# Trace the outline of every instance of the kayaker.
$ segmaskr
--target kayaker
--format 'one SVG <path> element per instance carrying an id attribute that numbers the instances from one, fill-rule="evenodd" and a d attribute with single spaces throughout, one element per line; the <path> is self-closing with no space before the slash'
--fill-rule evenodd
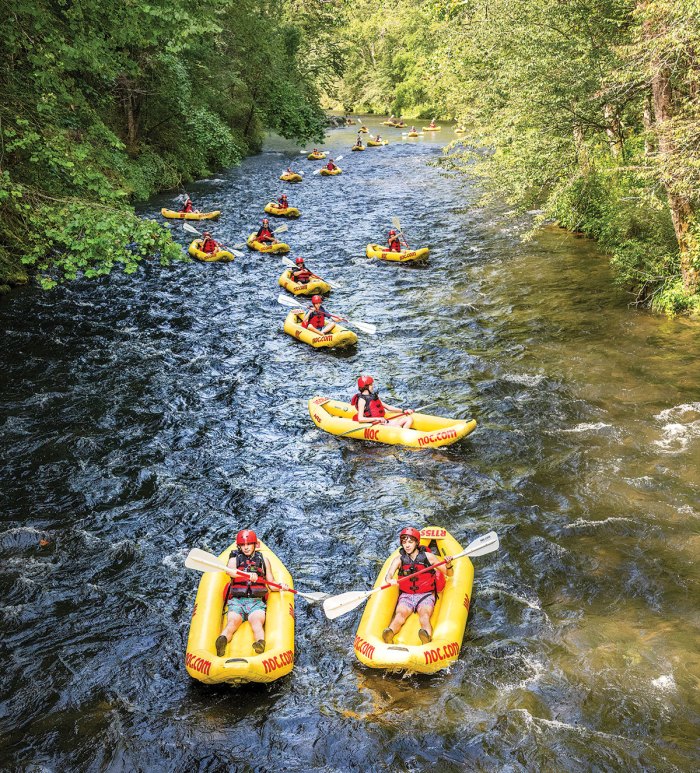
<path id="1" fill-rule="evenodd" d="M 395 229 L 390 229 L 388 237 L 388 241 L 389 251 L 396 252 L 401 252 L 402 248 L 400 238 Z"/>
<path id="2" fill-rule="evenodd" d="M 278 241 L 274 236 L 270 228 L 268 218 L 263 218 L 262 223 L 255 237 L 256 241 L 264 243 L 276 244 Z"/>
<path id="3" fill-rule="evenodd" d="M 327 168 L 330 172 L 339 168 L 334 162 L 334 161 L 331 157 L 326 165 L 326 170 Z"/>
<path id="4" fill-rule="evenodd" d="M 286 194 L 282 194 L 277 200 L 279 209 L 286 209 L 289 207 L 288 203 L 288 199 Z"/>
<path id="5" fill-rule="evenodd" d="M 357 138 L 355 145 L 355 147 L 363 147 L 362 138 L 360 133 L 358 133 Z"/>
<path id="6" fill-rule="evenodd" d="M 412 578 L 411 576 L 420 570 L 438 563 L 442 560 L 420 544 L 420 531 L 410 526 L 400 531 L 400 541 L 401 547 L 399 555 L 391 562 L 384 581 L 400 588 L 400 592 L 394 616 L 389 626 L 383 630 L 382 637 L 385 643 L 390 644 L 409 616 L 414 612 L 418 614 L 420 625 L 418 635 L 423 645 L 432 641 L 432 628 L 430 619 L 435 606 L 438 590 L 442 589 L 447 572 L 451 567 L 452 556 L 445 556 L 446 564 Z M 443 578 L 438 578 L 436 571 L 441 574 Z M 393 577 L 398 569 L 398 578 Z"/>
<path id="7" fill-rule="evenodd" d="M 378 134 L 375 139 L 375 142 L 382 142 L 382 140 L 381 135 Z"/>
<path id="8" fill-rule="evenodd" d="M 185 202 L 183 206 L 179 211 L 181 213 L 190 213 L 194 212 L 193 203 L 188 195 Z"/>
<path id="9" fill-rule="evenodd" d="M 218 243 L 212 238 L 210 232 L 205 231 L 203 235 L 203 240 L 201 250 L 206 253 L 213 254 L 217 252 L 220 248 Z"/>
<path id="10" fill-rule="evenodd" d="M 301 257 L 297 257 L 295 261 L 296 267 L 290 269 L 290 278 L 295 282 L 303 284 L 308 284 L 311 278 L 314 276 L 310 270 L 305 266 L 304 259 Z"/>
<path id="11" fill-rule="evenodd" d="M 429 125 L 429 128 L 436 128 L 436 126 L 435 119 L 432 119 Z"/>
<path id="12" fill-rule="evenodd" d="M 321 295 L 314 295 L 312 298 L 312 308 L 306 313 L 302 322 L 302 327 L 311 329 L 322 334 L 326 334 L 332 331 L 335 326 L 335 323 L 332 317 L 322 306 L 323 299 Z"/>
<path id="13" fill-rule="evenodd" d="M 256 551 L 257 537 L 254 531 L 246 529 L 238 532 L 236 539 L 237 550 L 231 551 L 227 566 L 232 569 L 238 569 L 252 574 L 249 579 L 233 576 L 227 586 L 225 598 L 227 622 L 216 642 L 216 655 L 223 658 L 227 645 L 242 622 L 248 619 L 254 634 L 253 650 L 257 655 L 265 651 L 264 627 L 266 612 L 266 598 L 271 589 L 261 580 L 275 582 L 268 559 Z M 288 585 L 280 583 L 280 592 L 288 590 Z"/>
<path id="14" fill-rule="evenodd" d="M 354 420 L 363 423 L 387 424 L 404 428 L 409 428 L 413 425 L 412 409 L 401 409 L 382 402 L 377 391 L 372 391 L 374 380 L 372 376 L 367 375 L 358 377 L 357 386 L 359 391 L 351 400 L 351 405 L 357 409 L 357 413 L 353 416 Z M 392 418 L 386 419 L 386 411 L 402 414 Z"/>

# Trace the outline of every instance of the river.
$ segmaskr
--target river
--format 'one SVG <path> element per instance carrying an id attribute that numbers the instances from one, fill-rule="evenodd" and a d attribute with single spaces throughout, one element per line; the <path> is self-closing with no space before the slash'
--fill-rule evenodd
<path id="1" fill-rule="evenodd" d="M 0 406 L 4 481 L 0 494 L 2 667 L 0 710 L 0 767 L 10 770 L 428 770 L 696 770 L 700 765 L 700 633 L 698 556 L 700 552 L 700 324 L 631 310 L 595 245 L 550 226 L 527 244 L 518 239 L 527 222 L 507 222 L 497 210 L 478 208 L 476 190 L 433 166 L 452 131 L 401 143 L 398 130 L 381 127 L 390 146 L 350 154 L 354 129 L 331 130 L 326 147 L 342 158 L 343 176 L 320 179 L 297 147 L 277 140 L 240 166 L 188 188 L 198 207 L 225 211 L 213 232 L 224 243 L 240 241 L 258 225 L 267 197 L 284 191 L 303 214 L 284 237 L 323 277 L 342 283 L 327 306 L 380 327 L 349 352 L 315 351 L 281 332 L 285 309 L 276 303 L 281 259 L 253 253 L 231 264 L 145 264 L 136 276 L 74 282 L 49 293 L 25 287 L 0 304 L 4 343 Z M 444 525 L 463 543 L 492 529 L 502 538 L 500 552 L 475 559 L 474 596 L 460 661 L 434 677 L 399 677 L 365 669 L 353 657 L 352 642 L 361 611 L 328 622 L 318 606 L 297 603 L 296 664 L 292 675 L 269 686 L 206 687 L 189 679 L 184 667 L 185 644 L 199 575 L 183 567 L 192 546 L 220 552 L 239 528 L 252 526 L 288 565 L 299 588 L 335 592 L 369 588 L 402 525 Z M 333 437 L 313 427 L 305 403 L 312 394 L 349 397 L 359 373 L 373 373 L 390 402 L 416 406 L 436 402 L 435 413 L 478 419 L 477 431 L 453 447 L 416 452 Z M 365 244 L 383 238 L 397 215 L 412 245 L 431 245 L 431 259 L 419 267 L 366 260 Z M 308 172 L 303 184 L 283 187 L 277 178 L 291 160 Z M 171 195 L 149 201 L 142 214 L 156 217 Z M 176 223 L 172 230 L 184 247 L 189 240 Z"/>

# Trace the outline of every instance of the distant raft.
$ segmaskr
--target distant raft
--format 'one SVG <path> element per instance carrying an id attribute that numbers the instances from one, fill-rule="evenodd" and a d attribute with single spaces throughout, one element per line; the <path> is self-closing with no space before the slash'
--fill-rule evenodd
<path id="1" fill-rule="evenodd" d="M 419 137 L 421 133 L 420 133 L 416 131 L 412 131 L 407 134 L 408 137 L 411 138 Z"/>
<path id="2" fill-rule="evenodd" d="M 290 251 L 290 247 L 287 243 L 279 242 L 273 244 L 262 242 L 256 240 L 256 233 L 252 233 L 247 240 L 247 246 L 251 249 L 262 253 L 283 254 Z"/>
<path id="3" fill-rule="evenodd" d="M 355 145 L 351 147 L 351 151 L 364 151 L 365 149 L 366 148 L 362 145 Z"/>
<path id="4" fill-rule="evenodd" d="M 204 262 L 230 261 L 234 261 L 234 256 L 231 252 L 224 250 L 219 250 L 214 253 L 208 253 L 201 250 L 203 240 L 199 239 L 196 239 L 189 245 L 188 252 L 192 257 Z"/>
<path id="5" fill-rule="evenodd" d="M 378 142 L 374 140 L 369 139 L 366 143 L 368 147 L 377 147 L 387 145 L 389 144 L 387 140 L 382 140 Z"/>
<path id="6" fill-rule="evenodd" d="M 356 658 L 368 667 L 431 674 L 446 668 L 458 659 L 464 635 L 472 594 L 474 567 L 469 558 L 464 556 L 452 564 L 451 576 L 447 576 L 444 589 L 438 593 L 434 610 L 431 616 L 432 640 L 424 645 L 418 637 L 419 623 L 418 614 L 411 614 L 391 644 L 384 643 L 382 632 L 392 620 L 400 589 L 392 587 L 372 595 L 367 602 L 354 639 L 354 649 Z M 429 526 L 420 530 L 421 538 L 420 543 L 441 560 L 459 553 L 464 549 L 447 530 L 439 526 Z M 378 574 L 374 587 L 382 586 L 391 563 L 399 554 L 398 547 L 386 560 Z"/>
<path id="7" fill-rule="evenodd" d="M 307 155 L 307 159 L 310 160 L 321 160 L 326 158 L 327 154 L 326 152 L 320 152 L 316 153 L 312 152 Z"/>
<path id="8" fill-rule="evenodd" d="M 320 169 L 320 175 L 325 176 L 333 176 L 338 175 L 342 173 L 342 169 L 338 167 L 332 170 L 330 170 L 325 167 Z"/>
<path id="9" fill-rule="evenodd" d="M 281 175 L 279 179 L 283 181 L 295 183 L 301 182 L 303 179 L 302 175 L 295 173 L 288 173 L 286 172 Z"/>
<path id="10" fill-rule="evenodd" d="M 398 445 L 416 449 L 435 448 L 450 445 L 465 437 L 473 431 L 477 424 L 475 420 L 460 420 L 417 413 L 412 414 L 413 426 L 408 429 L 393 425 L 361 423 L 353 419 L 357 412 L 353 406 L 348 403 L 323 397 L 314 397 L 309 400 L 308 408 L 313 421 L 320 429 L 335 435 L 342 435 L 347 439 L 368 440 L 391 445 Z"/>
<path id="11" fill-rule="evenodd" d="M 304 315 L 304 311 L 291 309 L 284 322 L 284 332 L 314 348 L 338 348 L 351 346 L 357 343 L 358 337 L 354 332 L 337 324 L 330 333 L 324 334 L 303 327 L 302 323 Z"/>
<path id="12" fill-rule="evenodd" d="M 291 277 L 291 269 L 287 269 L 281 275 L 278 280 L 278 284 L 285 289 L 296 296 L 311 296 L 315 294 L 326 294 L 331 291 L 331 287 L 324 281 L 320 277 L 312 276 L 308 283 L 294 282 Z"/>
<path id="13" fill-rule="evenodd" d="M 264 629 L 266 646 L 263 653 L 255 654 L 252 648 L 254 637 L 249 622 L 242 623 L 232 638 L 223 657 L 217 657 L 215 643 L 225 624 L 224 597 L 230 578 L 225 572 L 205 572 L 200 581 L 191 621 L 185 660 L 186 669 L 191 677 L 207 684 L 227 683 L 237 685 L 248 682 L 272 682 L 292 671 L 294 663 L 294 593 L 270 591 L 267 601 L 266 618 Z M 282 561 L 260 540 L 256 549 L 269 560 L 274 579 L 293 588 L 293 581 Z M 235 542 L 220 554 L 219 558 L 226 563 L 232 550 L 236 549 Z"/>
<path id="14" fill-rule="evenodd" d="M 422 131 L 425 132 L 440 131 L 442 127 L 438 126 L 434 126 L 432 127 L 430 126 L 426 126 L 428 127 L 423 127 Z"/>
<path id="15" fill-rule="evenodd" d="M 427 257 L 429 253 L 429 248 L 423 248 L 416 250 L 404 250 L 397 252 L 391 251 L 380 245 L 376 244 L 368 244 L 366 250 L 366 255 L 370 258 L 377 258 L 383 260 L 397 262 L 404 262 L 421 260 Z"/>
<path id="16" fill-rule="evenodd" d="M 161 215 L 166 218 L 171 219 L 198 220 L 212 220 L 218 218 L 222 214 L 220 210 L 205 213 L 197 212 L 179 212 L 163 208 L 161 211 Z"/>
<path id="17" fill-rule="evenodd" d="M 364 133 L 368 133 L 368 128 L 364 125 L 360 127 L 359 132 Z"/>
<path id="18" fill-rule="evenodd" d="M 264 207 L 264 211 L 269 214 L 278 217 L 285 217 L 296 218 L 300 216 L 300 211 L 298 208 L 289 206 L 285 208 L 280 207 L 272 201 Z"/>

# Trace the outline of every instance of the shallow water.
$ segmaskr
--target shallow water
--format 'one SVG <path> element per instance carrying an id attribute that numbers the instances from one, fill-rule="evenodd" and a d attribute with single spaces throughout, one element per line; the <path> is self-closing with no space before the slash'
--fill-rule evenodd
<path id="1" fill-rule="evenodd" d="M 595 246 L 551 227 L 527 245 L 497 211 L 475 208 L 476 192 L 430 165 L 453 134 L 402 142 L 398 131 L 381 127 L 391 146 L 349 154 L 353 130 L 331 131 L 326 147 L 344 155 L 340 178 L 319 178 L 297 148 L 272 140 L 264 153 L 189 189 L 199 208 L 225 211 L 212 230 L 220 242 L 240 242 L 257 226 L 267 197 L 285 191 L 304 214 L 284 237 L 324 277 L 343 284 L 327 306 L 381 328 L 349 352 L 315 351 L 281 333 L 285 309 L 275 302 L 281 259 L 253 254 L 229 264 L 146 265 L 136 277 L 75 283 L 51 293 L 22 289 L 0 305 L 4 339 L 0 420 L 5 477 L 0 496 L 0 618 L 4 635 L 0 709 L 0 762 L 3 768 L 114 770 L 363 770 L 383 767 L 414 772 L 439 763 L 441 770 L 693 770 L 698 768 L 699 598 L 700 325 L 631 311 Z M 360 611 L 331 622 L 301 600 L 297 606 L 296 665 L 290 677 L 268 686 L 204 688 L 184 672 L 185 645 L 198 576 L 182 566 L 190 546 L 222 551 L 238 528 L 252 526 L 288 565 L 301 589 L 341 591 L 369 587 L 403 524 L 443 524 L 463 543 L 494 528 L 501 536 L 501 551 L 476 560 L 474 595 L 461 658 L 449 671 L 432 677 L 395 677 L 363 668 L 353 659 L 352 642 Z M 436 402 L 435 413 L 476 418 L 480 425 L 469 438 L 447 449 L 415 452 L 335 438 L 314 428 L 305 405 L 314 393 L 347 398 L 359 373 L 374 373 L 389 401 L 413 406 Z M 365 259 L 364 246 L 384 236 L 397 215 L 411 244 L 432 246 L 429 263 L 398 266 Z M 308 172 L 304 184 L 284 187 L 276 179 L 292 159 Z M 155 217 L 172 196 L 150 200 L 143 214 Z M 189 242 L 177 223 L 172 230 L 184 246 Z"/>

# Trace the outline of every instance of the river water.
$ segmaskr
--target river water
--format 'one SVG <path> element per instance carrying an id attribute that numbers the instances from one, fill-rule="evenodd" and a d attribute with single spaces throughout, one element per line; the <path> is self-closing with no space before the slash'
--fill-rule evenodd
<path id="1" fill-rule="evenodd" d="M 334 130 L 327 141 L 346 173 L 320 179 L 298 149 L 278 140 L 237 168 L 189 188 L 199 208 L 225 211 L 213 230 L 220 242 L 240 241 L 257 226 L 267 197 L 283 191 L 277 177 L 292 159 L 308 172 L 304 183 L 285 190 L 304 213 L 284 237 L 325 277 L 343 284 L 327 306 L 380 327 L 345 354 L 313 350 L 281 333 L 285 309 L 276 303 L 280 258 L 254 254 L 230 264 L 145 265 L 136 276 L 74 283 L 48 294 L 28 287 L 0 304 L 4 343 L 0 411 L 4 481 L 0 495 L 2 659 L 0 713 L 0 765 L 3 769 L 62 770 L 428 770 L 696 770 L 700 764 L 699 646 L 700 407 L 699 324 L 631 311 L 595 246 L 552 227 L 525 245 L 517 238 L 526 224 L 511 224 L 493 210 L 477 208 L 475 190 L 430 165 L 452 133 L 401 142 L 398 131 L 381 127 L 391 146 L 350 154 L 354 130 Z M 500 552 L 475 560 L 474 596 L 461 658 L 450 670 L 431 677 L 397 677 L 358 665 L 351 648 L 360 611 L 329 622 L 317 605 L 297 604 L 296 667 L 290 676 L 269 686 L 206 687 L 188 678 L 183 659 L 198 575 L 182 565 L 191 546 L 220 552 L 239 528 L 252 526 L 286 563 L 302 590 L 368 589 L 402 525 L 446 526 L 463 543 L 494 528 L 502 538 Z M 314 428 L 305 405 L 311 395 L 349 397 L 359 373 L 373 373 L 390 402 L 415 406 L 435 402 L 434 413 L 478 419 L 477 431 L 454 447 L 416 452 L 333 437 Z M 411 245 L 431 245 L 431 260 L 420 267 L 366 260 L 365 244 L 385 237 L 392 216 L 399 216 Z M 150 200 L 143 215 L 155 216 L 172 197 Z"/>

